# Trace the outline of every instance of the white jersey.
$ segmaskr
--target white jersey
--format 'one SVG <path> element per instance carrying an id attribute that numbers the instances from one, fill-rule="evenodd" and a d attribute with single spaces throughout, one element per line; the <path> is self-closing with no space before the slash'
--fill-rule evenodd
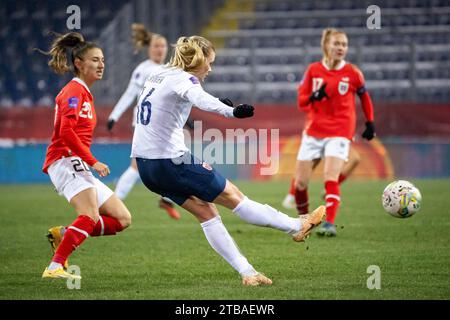
<path id="1" fill-rule="evenodd" d="M 138 100 L 138 114 L 133 139 L 131 157 L 136 157 L 150 159 L 166 159 L 179 157 L 189 150 L 184 143 L 183 128 L 188 118 L 193 105 L 203 110 L 217 113 L 227 117 L 233 117 L 233 108 L 224 104 L 214 97 L 204 91 L 196 77 L 180 69 L 166 65 L 159 68 L 147 79 L 143 91 Z"/>
<path id="2" fill-rule="evenodd" d="M 136 101 L 142 89 L 147 78 L 156 68 L 161 66 L 149 59 L 142 62 L 135 68 L 133 72 L 127 88 L 115 106 L 112 112 L 109 117 L 109 120 L 117 121 L 127 109 L 131 106 L 136 106 Z M 135 124 L 136 118 L 135 115 L 133 118 L 133 125 Z M 134 115 L 137 113 L 135 109 Z"/>

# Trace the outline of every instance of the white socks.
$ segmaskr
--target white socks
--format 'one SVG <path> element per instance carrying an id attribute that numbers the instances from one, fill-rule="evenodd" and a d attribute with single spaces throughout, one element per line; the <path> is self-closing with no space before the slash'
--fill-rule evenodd
<path id="1" fill-rule="evenodd" d="M 130 166 L 121 176 L 118 181 L 116 186 L 115 193 L 119 199 L 124 200 L 133 187 L 135 183 L 139 180 L 140 177 L 138 172 L 134 168 Z"/>
<path id="2" fill-rule="evenodd" d="M 201 224 L 206 237 L 212 248 L 219 254 L 238 272 L 243 276 L 251 276 L 257 274 L 257 273 L 244 256 L 240 252 L 236 244 L 223 224 L 220 215 Z"/>
<path id="3" fill-rule="evenodd" d="M 220 215 L 201 224 L 203 230 L 208 241 L 214 250 L 219 254 L 237 271 L 243 276 L 251 276 L 257 274 L 254 268 L 249 263 L 245 257 L 241 254 L 236 244 L 226 229 L 221 220 Z M 293 235 L 299 231 L 301 227 L 301 223 L 300 218 L 293 218 L 267 205 L 260 204 L 245 197 L 237 206 L 233 211 L 236 214 L 243 220 L 251 224 L 277 229 L 287 233 Z"/>
<path id="4" fill-rule="evenodd" d="M 292 218 L 266 204 L 264 205 L 249 199 L 246 196 L 236 207 L 233 211 L 236 214 L 243 220 L 251 224 L 260 226 L 269 227 L 280 230 L 292 235 L 299 231 L 301 226 L 300 218 Z"/>
<path id="5" fill-rule="evenodd" d="M 55 262 L 52 261 L 48 267 L 48 270 L 56 270 L 56 269 L 64 267 L 62 265 L 62 264 Z"/>

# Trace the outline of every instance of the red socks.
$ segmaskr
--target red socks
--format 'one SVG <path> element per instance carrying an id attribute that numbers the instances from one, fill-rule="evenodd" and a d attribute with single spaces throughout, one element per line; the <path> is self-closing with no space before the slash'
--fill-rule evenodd
<path id="1" fill-rule="evenodd" d="M 98 223 L 95 223 L 93 219 L 85 215 L 80 215 L 71 225 L 67 227 L 64 236 L 53 257 L 52 261 L 62 264 L 66 261 L 69 256 L 89 235 L 93 236 L 114 235 L 118 232 L 122 231 L 123 227 L 117 219 L 108 216 L 100 215 Z"/>
<path id="2" fill-rule="evenodd" d="M 326 211 L 327 216 L 326 220 L 329 222 L 334 224 L 334 222 L 340 203 L 340 194 L 339 185 L 346 180 L 347 176 L 340 174 L 337 182 L 335 181 L 326 181 L 325 186 L 326 196 L 325 196 L 327 212 Z M 307 189 L 303 190 L 297 190 L 295 187 L 295 180 L 292 178 L 290 187 L 289 194 L 294 195 L 299 215 L 308 213 L 309 209 L 308 198 L 308 194 Z"/>
<path id="3" fill-rule="evenodd" d="M 331 223 L 334 224 L 334 222 L 340 203 L 340 196 L 339 183 L 336 181 L 331 181 L 329 180 L 325 182 L 325 189 L 326 193 L 325 197 L 326 203 L 326 221 Z"/>
<path id="4" fill-rule="evenodd" d="M 290 195 L 295 196 L 295 179 L 291 179 L 291 182 L 289 192 Z M 347 178 L 347 176 L 341 173 L 338 178 L 338 184 L 342 184 Z"/>
<path id="5" fill-rule="evenodd" d="M 295 200 L 297 209 L 299 215 L 308 213 L 309 206 L 308 205 L 308 194 L 307 189 L 301 191 L 296 189 L 295 184 L 295 179 L 292 179 L 291 182 L 289 193 L 290 195 L 295 196 Z"/>
<path id="6" fill-rule="evenodd" d="M 309 209 L 308 197 L 308 193 L 307 188 L 303 190 L 301 190 L 295 189 L 295 198 L 297 210 L 299 214 L 300 215 L 308 213 Z"/>
<path id="7" fill-rule="evenodd" d="M 341 173 L 338 178 L 338 183 L 340 184 L 346 180 L 347 178 L 347 176 Z"/>
<path id="8" fill-rule="evenodd" d="M 90 235 L 94 237 L 99 236 L 114 235 L 118 232 L 122 231 L 123 227 L 117 219 L 107 216 L 103 215 L 99 215 L 99 220 L 96 224 L 93 231 Z"/>
<path id="9" fill-rule="evenodd" d="M 64 236 L 55 253 L 53 257 L 52 261 L 57 263 L 64 264 L 70 254 L 91 234 L 94 229 L 95 223 L 93 219 L 88 216 L 84 215 L 80 215 L 67 229 L 64 234 Z"/>
<path id="10" fill-rule="evenodd" d="M 290 195 L 295 196 L 295 189 L 296 191 L 295 183 L 295 179 L 292 179 L 291 181 L 289 193 Z"/>

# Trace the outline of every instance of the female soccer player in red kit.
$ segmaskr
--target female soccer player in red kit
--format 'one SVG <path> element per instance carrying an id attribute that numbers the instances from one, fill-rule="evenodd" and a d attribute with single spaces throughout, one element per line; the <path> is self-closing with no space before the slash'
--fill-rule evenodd
<path id="1" fill-rule="evenodd" d="M 42 275 L 43 278 L 81 278 L 65 271 L 63 267 L 71 253 L 89 236 L 113 235 L 129 226 L 131 222 L 131 215 L 125 206 L 104 183 L 94 177 L 88 166 L 92 167 L 102 178 L 111 173 L 107 165 L 97 160 L 92 154 L 90 150 L 94 128 L 97 122 L 93 98 L 90 89 L 93 83 L 102 78 L 105 66 L 102 50 L 96 45 L 90 42 L 85 42 L 83 36 L 78 33 L 72 32 L 56 37 L 48 54 L 53 58 L 49 62 L 49 66 L 56 72 L 62 74 L 70 70 L 66 55 L 70 56 L 75 76 L 59 93 L 56 98 L 54 129 L 50 145 L 48 147 L 43 171 L 48 174 L 57 192 L 65 197 L 75 210 L 78 216 L 68 228 L 58 227 L 50 229 L 50 236 L 55 252 L 51 262 Z"/>
<path id="2" fill-rule="evenodd" d="M 334 223 L 340 202 L 339 177 L 343 167 L 348 158 L 350 144 L 355 132 L 356 116 L 355 95 L 359 95 L 366 120 L 366 129 L 362 135 L 366 139 L 370 140 L 375 136 L 373 108 L 371 99 L 365 88 L 365 81 L 362 73 L 355 65 L 348 63 L 344 60 L 348 50 L 348 39 L 344 32 L 336 29 L 328 28 L 323 31 L 321 44 L 324 55 L 322 61 L 316 62 L 309 65 L 299 86 L 298 99 L 298 106 L 301 111 L 307 112 L 307 121 L 297 159 L 297 163 L 295 184 L 296 188 L 295 195 L 296 203 L 300 213 L 308 213 L 308 194 L 307 189 L 314 163 L 318 159 L 322 158 L 324 162 L 324 171 L 326 210 L 326 222 L 315 232 L 320 235 L 336 236 L 336 229 Z"/>

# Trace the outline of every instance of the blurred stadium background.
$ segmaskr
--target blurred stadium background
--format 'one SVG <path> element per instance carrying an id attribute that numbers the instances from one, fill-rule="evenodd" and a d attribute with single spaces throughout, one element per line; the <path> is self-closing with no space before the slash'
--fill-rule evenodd
<path id="1" fill-rule="evenodd" d="M 220 97 L 227 97 L 237 102 L 252 102 L 257 108 L 256 116 L 250 121 L 235 122 L 193 110 L 193 119 L 203 120 L 203 129 L 212 128 L 267 128 L 280 130 L 280 146 L 279 171 L 276 176 L 264 177 L 259 176 L 259 165 L 230 165 L 217 167 L 232 179 L 287 179 L 292 175 L 304 117 L 296 108 L 296 90 L 306 66 L 311 62 L 321 58 L 320 35 L 324 27 L 343 28 L 349 35 L 350 48 L 347 60 L 356 63 L 364 71 L 368 89 L 374 101 L 378 139 L 369 143 L 360 139 L 363 123 L 361 111 L 355 145 L 364 160 L 355 173 L 355 179 L 430 178 L 450 178 L 450 0 L 343 1 L 323 0 L 135 0 L 89 1 L 85 0 L 31 1 L 3 0 L 0 5 L 0 149 L 0 183 L 22 183 L 49 182 L 41 167 L 52 131 L 54 99 L 59 90 L 71 77 L 56 76 L 48 67 L 46 57 L 33 51 L 34 47 L 47 49 L 51 43 L 48 31 L 67 32 L 67 6 L 77 4 L 81 11 L 81 33 L 89 40 L 96 41 L 103 47 L 107 65 L 104 80 L 94 86 L 94 97 L 99 120 L 93 153 L 112 168 L 111 183 L 127 167 L 131 136 L 131 108 L 121 119 L 112 134 L 106 131 L 106 118 L 124 90 L 134 67 L 146 58 L 145 53 L 134 55 L 130 37 L 130 23 L 141 22 L 173 43 L 182 35 L 202 34 L 212 40 L 218 50 L 213 72 L 205 83 L 205 89 Z M 381 29 L 369 30 L 366 25 L 369 14 L 365 11 L 371 3 L 381 7 Z"/>

